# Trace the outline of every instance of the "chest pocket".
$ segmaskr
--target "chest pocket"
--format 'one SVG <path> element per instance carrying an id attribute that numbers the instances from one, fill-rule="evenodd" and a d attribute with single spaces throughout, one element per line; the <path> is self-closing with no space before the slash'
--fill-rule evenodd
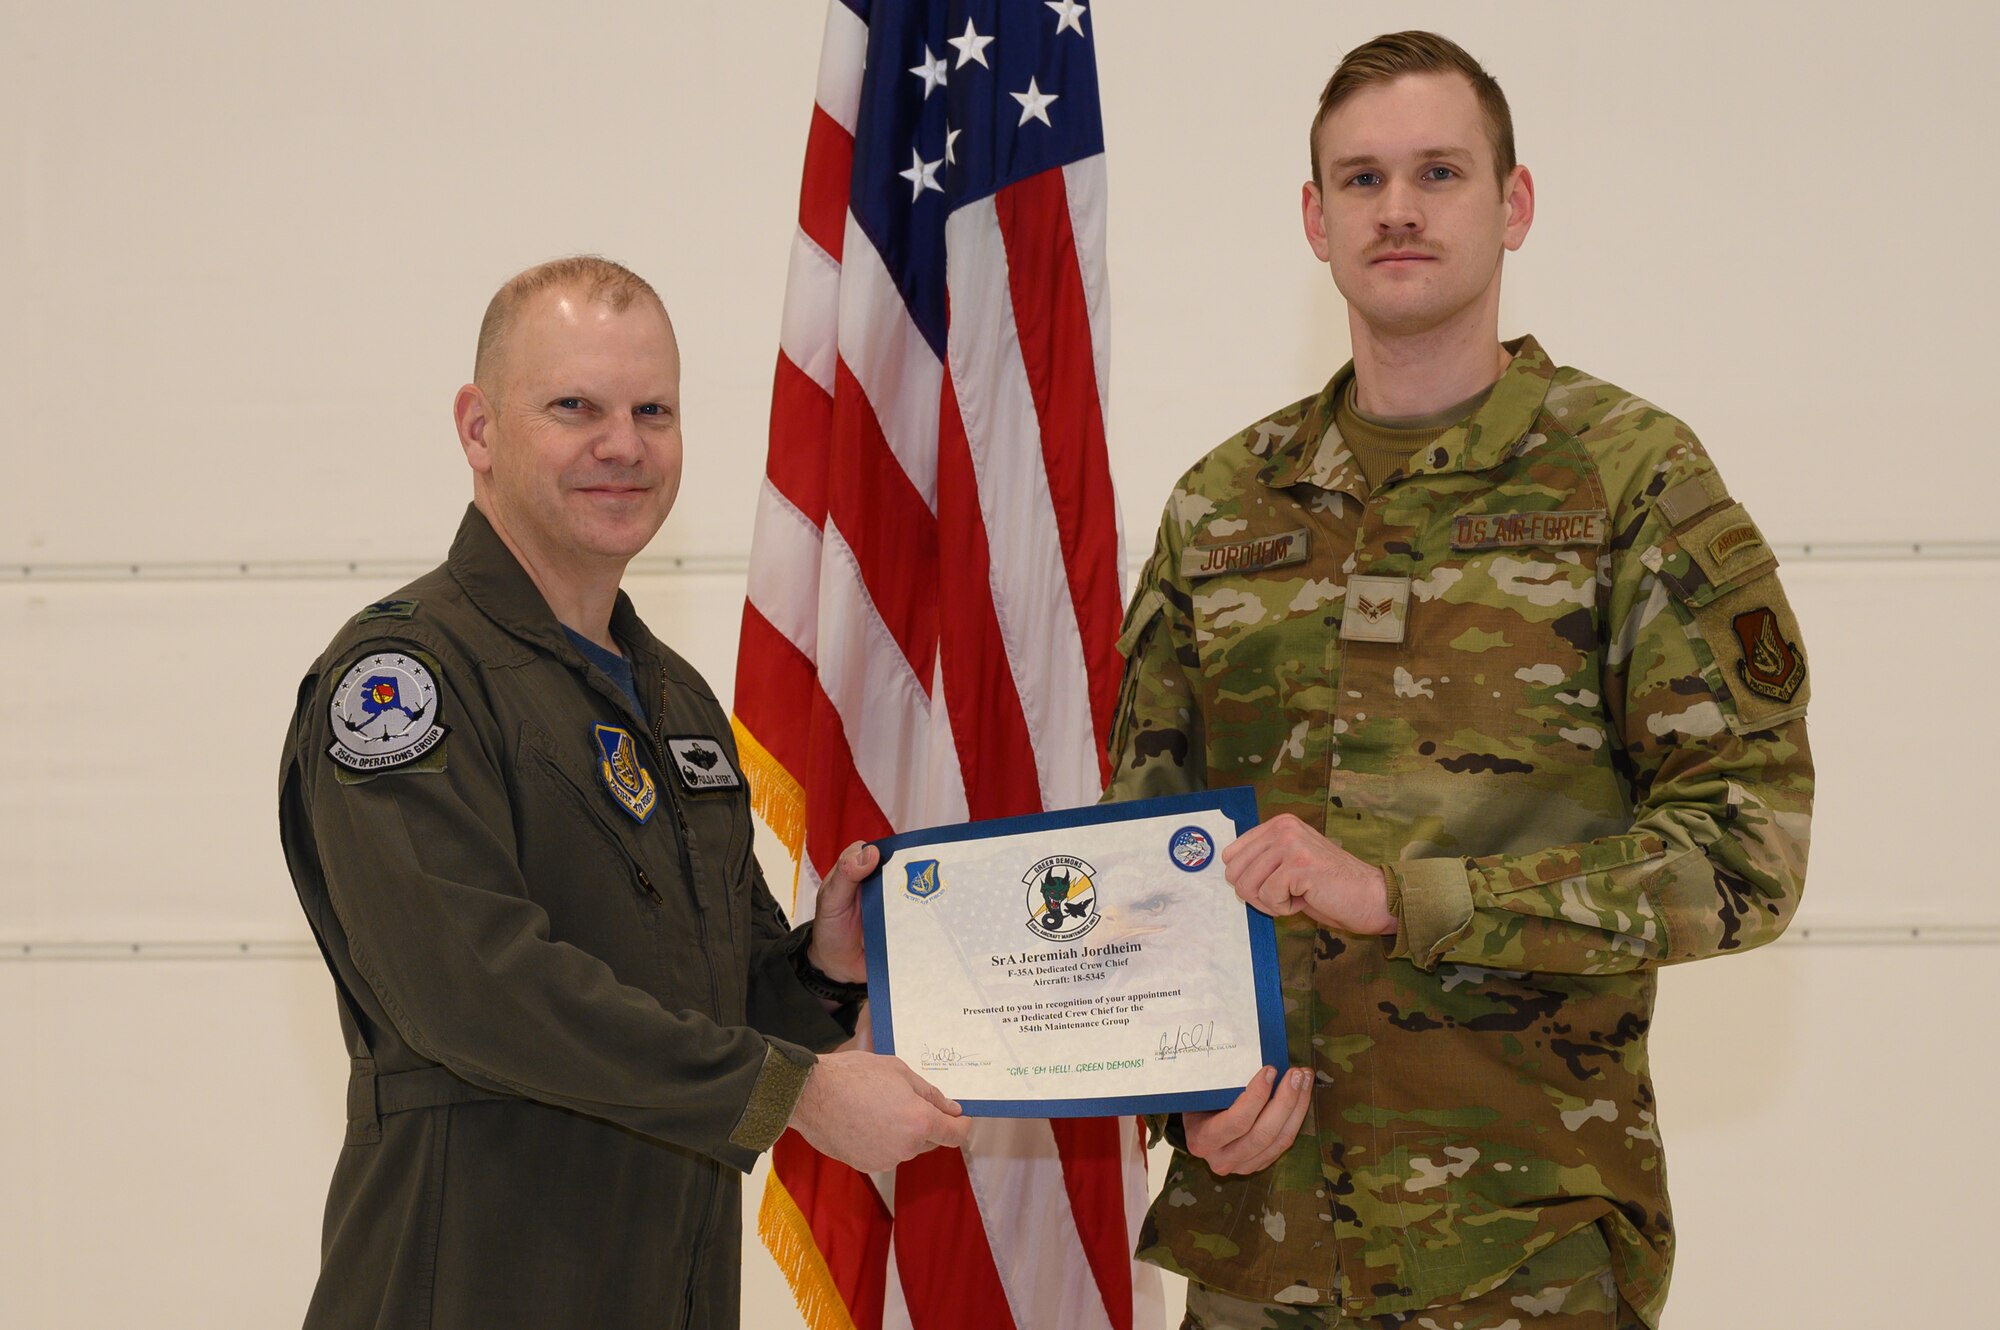
<path id="1" fill-rule="evenodd" d="M 1393 557 L 1398 539 L 1411 576 L 1407 628 L 1401 645 L 1354 650 L 1341 686 L 1364 695 L 1353 704 L 1373 718 L 1395 716 L 1397 726 L 1365 728 L 1347 740 L 1359 753 L 1372 744 L 1388 755 L 1415 749 L 1449 776 L 1520 773 L 1551 763 L 1589 769 L 1609 764 L 1602 670 L 1609 531 L 1602 506 L 1525 511 L 1521 492 L 1488 489 L 1463 507 L 1429 495 L 1383 545 Z"/>
<path id="2" fill-rule="evenodd" d="M 1273 777 L 1281 778 L 1324 756 L 1324 733 L 1334 704 L 1332 684 L 1338 665 L 1338 603 L 1344 591 L 1338 583 L 1318 574 L 1311 563 L 1239 573 L 1230 572 L 1194 581 L 1190 589 L 1199 676 L 1190 680 L 1200 696 L 1211 784 L 1263 783 Z"/>
<path id="3" fill-rule="evenodd" d="M 591 735 L 577 735 L 569 746 L 558 743 L 534 724 L 524 724 L 520 735 L 516 817 L 518 851 L 530 894 L 549 916 L 551 937 L 606 961 L 622 983 L 647 991 L 671 1007 L 708 1009 L 715 1000 L 705 977 L 709 966 L 698 943 L 699 922 L 682 867 L 683 856 L 673 809 L 650 760 L 643 762 L 655 785 L 656 805 L 644 826 L 629 816 L 592 762 Z"/>

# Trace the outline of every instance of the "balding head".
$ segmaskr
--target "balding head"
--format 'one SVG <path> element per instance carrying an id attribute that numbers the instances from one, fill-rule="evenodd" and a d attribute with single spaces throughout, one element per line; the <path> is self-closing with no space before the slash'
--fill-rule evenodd
<path id="1" fill-rule="evenodd" d="M 519 273 L 503 284 L 490 300 L 481 323 L 475 358 L 473 381 L 490 394 L 495 392 L 503 372 L 508 337 L 523 311 L 542 293 L 552 291 L 575 293 L 589 303 L 601 304 L 620 314 L 638 300 L 650 301 L 665 316 L 664 304 L 651 285 L 621 264 L 593 255 L 579 255 L 549 261 Z"/>

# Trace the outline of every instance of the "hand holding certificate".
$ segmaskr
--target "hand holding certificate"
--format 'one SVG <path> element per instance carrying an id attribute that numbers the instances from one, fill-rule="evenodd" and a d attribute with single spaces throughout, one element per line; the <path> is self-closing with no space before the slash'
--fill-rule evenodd
<path id="1" fill-rule="evenodd" d="M 1220 851 L 1257 820 L 1251 793 L 1240 788 L 905 833 L 878 841 L 883 860 L 861 889 L 876 1051 L 897 1054 L 972 1115 L 1083 1116 L 1218 1109 L 1232 1103 L 1260 1067 L 1286 1065 L 1272 920 L 1242 904 L 1224 879 Z"/>

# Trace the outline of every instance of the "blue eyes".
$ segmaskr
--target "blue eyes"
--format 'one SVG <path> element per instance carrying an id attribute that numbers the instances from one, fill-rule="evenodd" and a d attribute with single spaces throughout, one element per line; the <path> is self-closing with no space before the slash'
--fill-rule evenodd
<path id="1" fill-rule="evenodd" d="M 646 403 L 634 408 L 635 414 L 650 418 L 671 418 L 673 408 L 661 403 Z M 556 409 L 567 412 L 587 411 L 591 407 L 586 399 L 571 396 L 553 400 L 551 406 Z"/>
<path id="2" fill-rule="evenodd" d="M 1458 174 L 1454 168 L 1443 165 L 1435 165 L 1424 170 L 1420 175 L 1419 180 L 1436 183 L 1458 178 Z M 1347 184 L 1353 187 L 1370 188 L 1382 183 L 1382 175 L 1373 171 L 1360 173 L 1348 179 Z"/>

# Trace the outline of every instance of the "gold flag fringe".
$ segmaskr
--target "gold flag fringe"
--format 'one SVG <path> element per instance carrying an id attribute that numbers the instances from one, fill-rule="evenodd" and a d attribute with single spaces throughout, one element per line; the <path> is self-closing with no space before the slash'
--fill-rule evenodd
<path id="1" fill-rule="evenodd" d="M 796 867 L 801 859 L 806 825 L 806 803 L 804 791 L 797 780 L 748 730 L 738 717 L 731 716 L 731 726 L 737 742 L 739 757 L 749 787 L 752 810 L 784 844 Z"/>
<path id="2" fill-rule="evenodd" d="M 802 1213 L 774 1170 L 769 1173 L 759 1209 L 758 1234 L 791 1286 L 798 1309 L 810 1330 L 857 1330 L 853 1320 Z"/>
<path id="3" fill-rule="evenodd" d="M 758 1234 L 791 1286 L 796 1305 L 810 1330 L 856 1330 L 856 1326 L 802 1212 L 774 1170 L 769 1173 L 759 1209 Z M 806 821 L 806 803 L 803 789 L 787 769 L 732 715 L 731 722 L 754 813 L 777 835 L 793 858 L 795 870 L 793 898 L 796 906 L 796 871 L 802 858 Z"/>

